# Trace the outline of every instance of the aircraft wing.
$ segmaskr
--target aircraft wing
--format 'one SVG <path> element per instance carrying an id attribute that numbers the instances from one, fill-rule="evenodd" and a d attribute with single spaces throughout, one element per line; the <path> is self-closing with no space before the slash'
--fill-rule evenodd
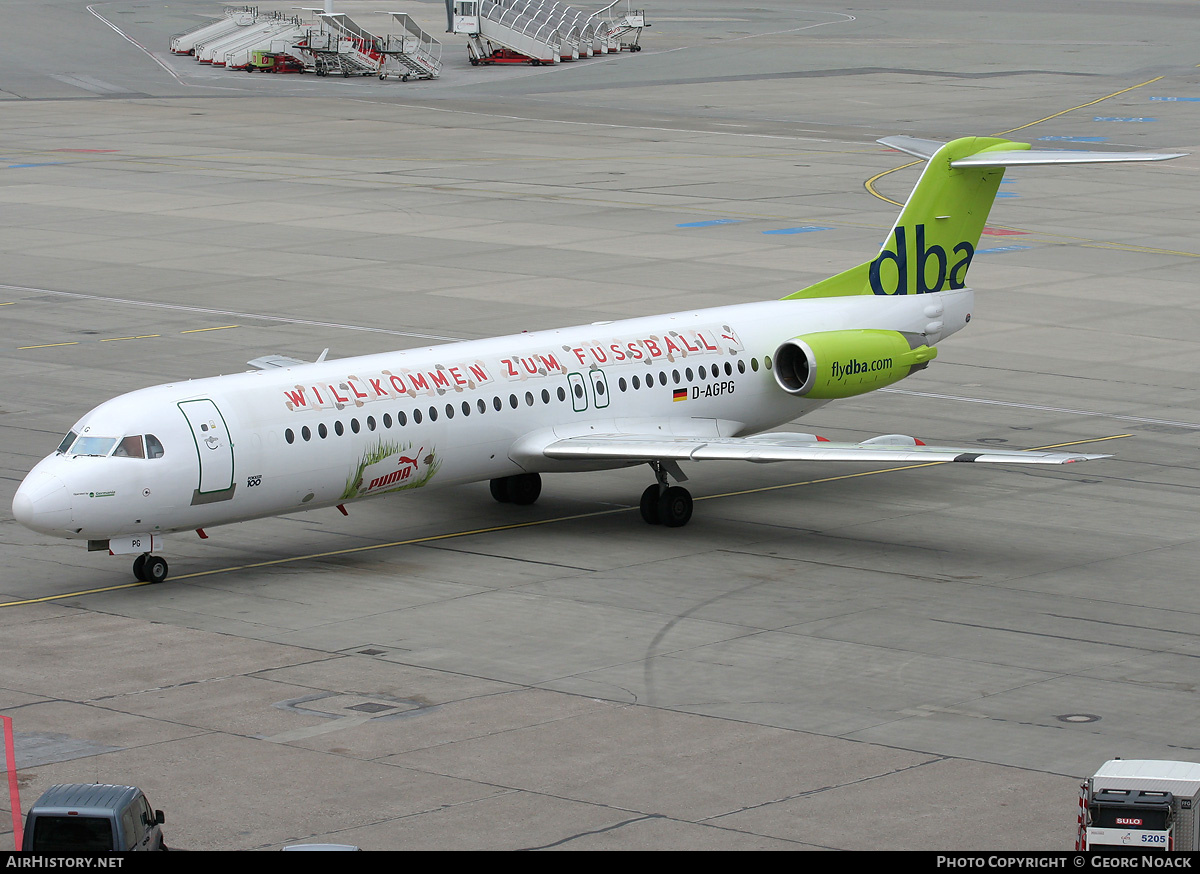
<path id="1" fill-rule="evenodd" d="M 742 438 L 730 437 L 648 436 L 595 433 L 555 440 L 542 448 L 545 457 L 562 460 L 688 461 L 739 460 L 763 463 L 790 461 L 848 461 L 894 463 L 969 462 L 982 463 L 1064 464 L 1111 457 L 1099 454 L 930 446 L 904 435 L 887 435 L 859 443 L 830 442 L 807 434 L 771 433 Z"/>
<path id="2" fill-rule="evenodd" d="M 266 370 L 276 368 L 286 368 L 301 365 L 308 363 L 292 357 L 276 354 L 271 354 L 256 358 L 246 363 L 259 370 Z"/>
<path id="3" fill-rule="evenodd" d="M 303 365 L 311 362 L 280 354 L 268 354 L 251 360 L 247 364 L 259 370 L 267 370 L 277 368 L 288 368 Z M 329 351 L 327 347 L 315 361 L 319 363 L 325 360 Z"/>

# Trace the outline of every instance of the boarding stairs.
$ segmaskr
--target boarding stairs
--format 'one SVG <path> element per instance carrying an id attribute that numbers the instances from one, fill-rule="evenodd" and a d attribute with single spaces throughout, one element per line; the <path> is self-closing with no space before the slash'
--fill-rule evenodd
<path id="1" fill-rule="evenodd" d="M 345 77 L 356 75 L 378 75 L 383 69 L 385 56 L 382 50 L 384 41 L 370 32 L 364 30 L 342 13 L 317 13 L 322 28 L 308 31 L 306 38 L 295 47 L 312 55 L 314 68 L 317 75 L 340 73 Z"/>
<path id="2" fill-rule="evenodd" d="M 594 53 L 597 40 L 597 24 L 592 19 L 592 14 L 556 0 L 495 0 L 504 6 L 515 10 L 521 14 L 548 23 L 558 31 L 562 40 L 562 56 L 565 61 L 569 51 L 572 58 L 591 57 Z"/>
<path id="3" fill-rule="evenodd" d="M 468 41 L 468 55 L 472 65 L 502 63 L 556 64 L 560 62 L 562 41 L 558 29 L 547 22 L 527 16 L 491 0 L 446 0 L 449 32 L 466 36 Z"/>
<path id="4" fill-rule="evenodd" d="M 248 44 L 260 42 L 276 33 L 281 32 L 293 24 L 293 20 L 278 13 L 274 13 L 268 16 L 260 16 L 251 24 L 237 28 L 234 32 L 197 42 L 194 48 L 194 57 L 198 62 L 215 66 L 224 66 L 226 54 Z"/>
<path id="5" fill-rule="evenodd" d="M 224 66 L 230 70 L 254 70 L 253 60 L 256 53 L 266 52 L 273 55 L 288 54 L 296 40 L 306 34 L 308 28 L 297 19 L 291 19 L 290 22 L 282 22 L 279 27 L 271 30 L 252 40 L 245 41 L 224 52 Z M 213 64 L 218 65 L 215 58 Z"/>
<path id="6" fill-rule="evenodd" d="M 258 18 L 257 7 L 228 7 L 223 18 L 212 20 L 195 28 L 173 35 L 170 41 L 170 50 L 176 54 L 193 54 L 196 46 L 199 42 L 210 41 L 231 34 L 240 27 L 252 25 Z"/>
<path id="7" fill-rule="evenodd" d="M 638 52 L 642 49 L 639 42 L 642 29 L 651 26 L 645 23 L 645 10 L 632 10 L 629 6 L 629 0 L 626 0 L 626 10 L 623 14 L 611 11 L 621 0 L 615 1 L 597 14 L 609 13 L 609 17 L 602 20 L 600 35 L 605 47 L 605 51 L 623 51 Z M 623 39 L 632 33 L 634 37 L 630 40 Z"/>
<path id="8" fill-rule="evenodd" d="M 384 39 L 380 50 L 385 57 L 380 69 L 378 78 L 383 79 L 390 75 L 398 75 L 404 82 L 410 78 L 435 79 L 439 76 L 442 64 L 441 57 L 442 44 L 418 26 L 409 15 L 403 13 L 387 12 L 391 16 L 401 32 L 388 34 Z"/>

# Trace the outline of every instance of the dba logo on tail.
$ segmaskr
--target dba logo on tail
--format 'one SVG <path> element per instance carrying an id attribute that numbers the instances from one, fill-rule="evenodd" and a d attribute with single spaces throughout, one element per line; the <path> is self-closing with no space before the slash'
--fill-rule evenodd
<path id="1" fill-rule="evenodd" d="M 895 251 L 885 248 L 870 265 L 869 274 L 870 287 L 875 295 L 920 294 L 940 291 L 948 278 L 951 290 L 965 287 L 965 276 L 975 251 L 974 245 L 966 241 L 959 242 L 952 250 L 954 255 L 961 255 L 960 259 L 951 266 L 945 248 L 937 244 L 926 245 L 926 232 L 924 224 L 916 224 L 914 237 L 915 287 L 909 281 L 909 255 L 906 243 L 906 228 L 899 225 L 894 230 Z M 896 272 L 894 284 L 890 289 L 885 287 L 882 269 L 884 261 L 892 261 Z M 927 285 L 928 265 L 932 258 L 937 264 L 936 280 Z"/>

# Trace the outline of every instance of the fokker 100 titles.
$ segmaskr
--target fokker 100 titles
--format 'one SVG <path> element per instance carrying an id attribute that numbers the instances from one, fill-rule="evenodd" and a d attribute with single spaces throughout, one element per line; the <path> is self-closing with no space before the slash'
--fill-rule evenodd
<path id="1" fill-rule="evenodd" d="M 283 391 L 287 408 L 292 411 L 313 410 L 351 405 L 360 406 L 377 401 L 476 389 L 493 382 L 492 370 L 508 381 L 518 381 L 613 365 L 670 361 L 700 355 L 734 354 L 744 348 L 735 331 L 726 325 L 574 345 L 563 345 L 558 351 L 544 350 L 498 358 L 492 367 L 482 361 L 436 364 L 431 369 L 411 370 L 398 367 L 396 371 L 384 370 L 377 376 L 348 375 L 340 380 L 296 385 Z"/>

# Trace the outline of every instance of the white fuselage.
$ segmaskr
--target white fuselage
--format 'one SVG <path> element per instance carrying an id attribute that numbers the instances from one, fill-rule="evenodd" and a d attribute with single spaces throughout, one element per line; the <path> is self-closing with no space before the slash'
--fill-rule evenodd
<path id="1" fill-rule="evenodd" d="M 162 448 L 160 457 L 119 457 L 115 454 L 56 453 L 42 460 L 25 479 L 13 500 L 14 514 L 25 526 L 55 536 L 95 540 L 187 530 L 338 504 L 395 490 L 487 480 L 521 473 L 596 469 L 614 462 L 555 462 L 540 455 L 538 434 L 552 440 L 591 432 L 733 437 L 760 432 L 792 420 L 826 403 L 792 396 L 778 387 L 768 363 L 783 340 L 811 332 L 875 328 L 924 335 L 930 345 L 964 326 L 971 310 L 972 293 L 964 289 L 917 296 L 860 296 L 753 303 L 478 340 L 172 383 L 130 392 L 99 405 L 72 427 L 75 434 L 102 439 L 152 435 Z"/>

